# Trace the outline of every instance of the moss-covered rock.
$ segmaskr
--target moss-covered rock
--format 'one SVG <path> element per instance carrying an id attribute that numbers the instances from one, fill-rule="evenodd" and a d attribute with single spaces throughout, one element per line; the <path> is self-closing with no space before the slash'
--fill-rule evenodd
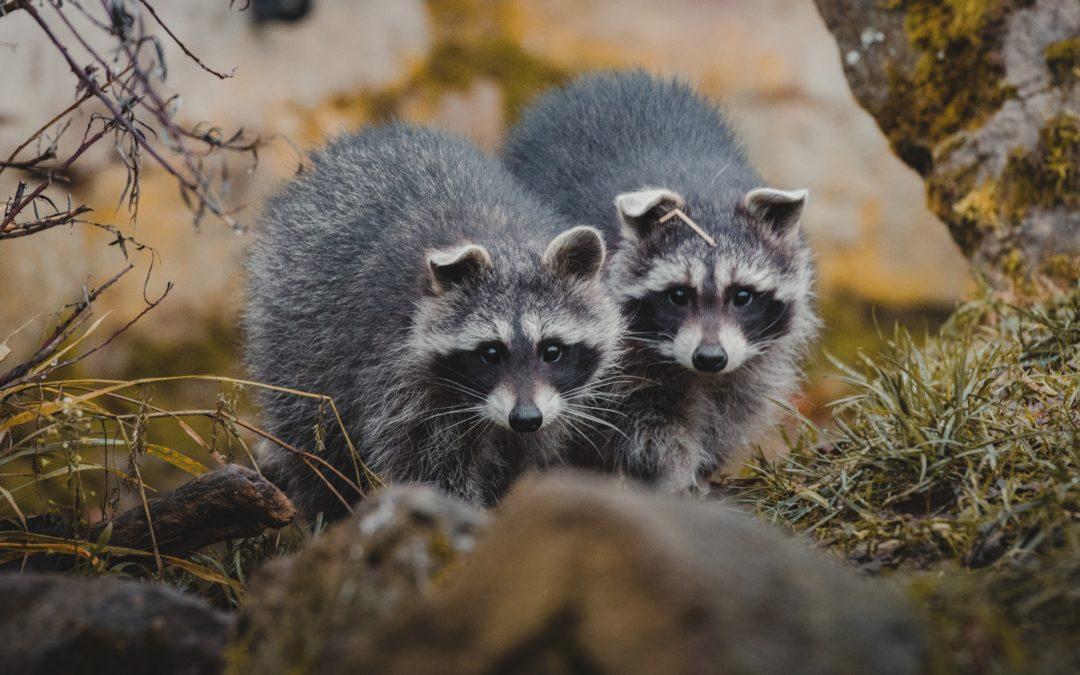
<path id="1" fill-rule="evenodd" d="M 925 641 L 908 607 L 884 584 L 862 578 L 801 543 L 788 539 L 738 510 L 719 503 L 691 501 L 628 488 L 609 478 L 563 471 L 520 482 L 505 501 L 470 557 L 451 580 L 383 625 L 374 641 L 357 641 L 349 631 L 335 634 L 317 672 L 325 673 L 905 673 L 924 673 Z"/>
<path id="2" fill-rule="evenodd" d="M 471 551 L 475 537 L 488 520 L 485 515 L 428 488 L 391 488 L 360 504 L 355 514 L 319 536 L 298 555 L 273 561 L 255 577 L 240 615 L 234 642 L 228 653 L 228 672 L 237 674 L 257 672 L 261 674 L 319 672 L 315 665 L 332 637 L 345 634 L 357 646 L 368 645 L 378 623 L 427 594 L 454 569 L 462 555 Z"/>
<path id="3" fill-rule="evenodd" d="M 844 52 L 845 71 L 857 99 L 873 115 L 899 156 L 926 179 L 929 206 L 947 225 L 956 242 L 992 282 L 1026 291 L 1040 290 L 1029 281 L 1042 274 L 1070 286 L 1080 275 L 1080 218 L 1076 202 L 1080 187 L 1075 168 L 1079 144 L 1075 130 L 1080 93 L 1075 35 L 1080 31 L 1080 6 L 1048 0 L 885 0 L 873 3 L 856 0 L 817 0 L 817 6 Z"/>

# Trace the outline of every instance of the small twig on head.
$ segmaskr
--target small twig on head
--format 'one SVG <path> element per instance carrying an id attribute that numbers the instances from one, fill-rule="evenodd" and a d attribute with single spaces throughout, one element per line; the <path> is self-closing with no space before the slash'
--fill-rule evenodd
<path id="1" fill-rule="evenodd" d="M 674 208 L 661 218 L 658 222 L 664 223 L 677 216 L 684 222 L 698 235 L 708 243 L 712 247 L 716 248 L 717 242 L 708 233 L 691 219 L 679 208 Z"/>

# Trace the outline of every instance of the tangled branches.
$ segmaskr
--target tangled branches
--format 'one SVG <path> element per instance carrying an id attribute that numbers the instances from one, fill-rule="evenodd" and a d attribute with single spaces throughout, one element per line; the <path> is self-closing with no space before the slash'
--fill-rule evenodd
<path id="1" fill-rule="evenodd" d="M 0 21 L 13 13 L 27 14 L 42 36 L 64 60 L 73 78 L 75 100 L 39 127 L 0 162 L 0 175 L 9 170 L 22 174 L 12 195 L 5 200 L 0 215 L 0 247 L 7 240 L 26 237 L 62 226 L 91 226 L 108 232 L 127 260 L 130 248 L 156 255 L 150 248 L 121 233 L 116 227 L 89 220 L 90 206 L 73 202 L 69 194 L 64 204 L 49 194 L 50 188 L 63 185 L 81 157 L 100 143 L 111 143 L 126 169 L 126 181 L 118 201 L 127 205 L 133 223 L 137 217 L 143 166 L 147 160 L 173 178 L 196 226 L 209 214 L 237 230 L 241 229 L 223 198 L 228 172 L 210 165 L 222 152 L 247 154 L 255 164 L 263 140 L 240 131 L 229 133 L 204 121 L 187 127 L 176 120 L 180 96 L 164 91 L 168 72 L 162 40 L 151 32 L 156 26 L 200 68 L 216 78 L 226 79 L 232 76 L 213 69 L 199 59 L 164 22 L 149 0 L 6 0 L 0 4 Z M 80 300 L 68 306 L 58 319 L 57 326 L 28 360 L 0 373 L 0 390 L 29 380 L 38 381 L 107 344 L 129 325 L 79 357 L 63 359 L 55 355 L 87 323 L 94 300 L 132 268 L 130 261 L 120 273 L 96 287 L 83 287 Z M 75 112 L 89 110 L 89 120 L 74 150 L 61 153 L 61 139 L 71 131 Z M 163 300 L 164 294 L 155 299 L 145 298 L 147 304 L 136 320 Z"/>

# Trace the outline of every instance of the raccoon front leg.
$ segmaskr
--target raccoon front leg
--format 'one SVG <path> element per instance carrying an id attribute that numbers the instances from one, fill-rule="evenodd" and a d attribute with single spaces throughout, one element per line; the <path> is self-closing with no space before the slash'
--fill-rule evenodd
<path id="1" fill-rule="evenodd" d="M 638 426 L 630 437 L 633 447 L 628 454 L 627 473 L 638 479 L 655 485 L 663 491 L 676 494 L 697 494 L 700 490 L 698 482 L 698 468 L 702 463 L 706 452 L 697 438 L 697 430 L 680 423 L 669 423 L 657 425 Z"/>

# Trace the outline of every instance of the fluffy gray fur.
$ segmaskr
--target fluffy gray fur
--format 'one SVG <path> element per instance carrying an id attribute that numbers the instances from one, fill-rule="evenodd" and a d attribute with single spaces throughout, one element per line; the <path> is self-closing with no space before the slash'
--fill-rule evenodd
<path id="1" fill-rule="evenodd" d="M 314 168 L 283 188 L 267 204 L 249 258 L 249 293 L 245 316 L 247 360 L 252 377 L 260 382 L 332 396 L 364 463 L 384 480 L 428 482 L 478 505 L 492 504 L 523 469 L 562 462 L 562 448 L 575 429 L 568 415 L 613 368 L 622 323 L 618 310 L 603 291 L 599 270 L 605 254 L 602 239 L 593 228 L 576 228 L 571 237 L 551 239 L 570 225 L 524 189 L 501 166 L 462 140 L 396 124 L 343 138 L 313 157 Z M 315 450 L 317 425 L 325 428 L 325 447 L 318 456 L 362 486 L 363 476 L 328 410 L 321 410 L 314 400 L 285 393 L 264 392 L 261 402 L 268 431 L 294 447 Z M 266 467 L 305 513 L 339 516 L 346 508 L 312 469 L 313 464 L 348 502 L 358 494 L 321 464 L 267 442 L 262 450 Z M 541 430 L 524 435 L 505 428 L 498 407 L 533 394 L 549 416 Z M 596 357 L 567 365 L 556 384 L 552 368 L 536 359 L 537 336 Z M 508 366 L 486 374 L 475 350 L 504 339 Z"/>
<path id="2" fill-rule="evenodd" d="M 606 459 L 633 476 L 679 491 L 695 488 L 698 479 L 760 436 L 798 385 L 801 360 L 816 331 L 812 257 L 798 221 L 806 192 L 754 191 L 762 182 L 719 110 L 685 84 L 639 72 L 593 74 L 539 99 L 511 132 L 504 151 L 504 163 L 523 183 L 569 218 L 598 225 L 614 250 L 606 274 L 608 292 L 619 301 L 630 327 L 619 423 L 625 432 L 611 437 Z M 727 348 L 723 372 L 700 372 L 692 363 L 707 341 Z M 659 219 L 679 207 L 716 241 L 715 249 L 676 216 L 662 223 Z M 695 300 L 678 313 L 662 303 L 685 284 Z M 759 303 L 735 308 L 732 298 L 746 288 Z"/>

